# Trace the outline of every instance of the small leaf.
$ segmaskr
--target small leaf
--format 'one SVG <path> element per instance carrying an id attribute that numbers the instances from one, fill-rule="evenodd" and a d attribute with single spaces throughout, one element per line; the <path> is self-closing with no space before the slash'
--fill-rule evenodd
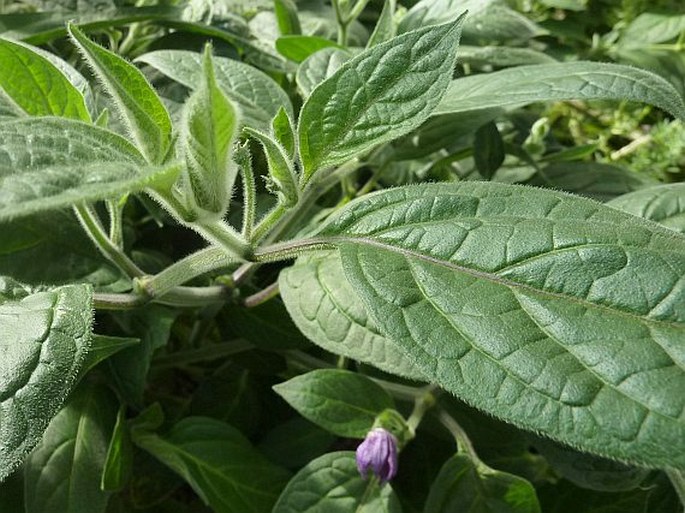
<path id="1" fill-rule="evenodd" d="M 342 47 L 329 39 L 316 36 L 292 35 L 279 37 L 274 44 L 279 53 L 288 59 L 295 62 L 300 63 L 316 52 L 325 48 L 336 48 L 341 49 Z"/>
<path id="2" fill-rule="evenodd" d="M 104 491 L 119 491 L 125 486 L 131 475 L 133 467 L 133 447 L 126 417 L 126 408 L 122 405 L 119 410 L 109 444 L 101 476 L 100 488 Z"/>
<path id="3" fill-rule="evenodd" d="M 281 35 L 298 35 L 302 33 L 296 5 L 293 0 L 274 0 L 275 13 L 279 29 Z"/>
<path id="4" fill-rule="evenodd" d="M 168 182 L 176 177 L 179 169 L 172 164 L 166 167 L 155 167 L 147 165 L 138 151 L 125 139 L 110 131 L 77 121 L 57 118 L 24 118 L 0 124 L 0 220 L 27 215 L 40 211 L 67 207 L 84 201 L 93 201 L 141 190 L 146 187 Z"/>
<path id="5" fill-rule="evenodd" d="M 97 386 L 89 386 L 78 389 L 68 403 L 51 422 L 40 443 L 27 461 L 25 468 L 26 513 L 100 513 L 106 510 L 109 494 L 100 490 L 100 477 L 103 471 L 110 433 L 115 423 L 116 411 L 116 400 L 108 389 Z"/>
<path id="6" fill-rule="evenodd" d="M 228 209 L 238 169 L 231 157 L 234 142 L 239 130 L 240 118 L 239 113 L 232 103 L 218 87 L 215 77 L 211 54 L 211 48 L 208 44 L 205 50 L 203 65 L 204 73 L 200 85 L 186 101 L 181 122 L 181 147 L 187 164 L 180 184 L 182 200 L 190 211 L 204 218 L 222 218 Z"/>
<path id="7" fill-rule="evenodd" d="M 68 24 L 69 34 L 113 99 L 122 121 L 126 124 L 132 139 L 150 163 L 159 164 L 164 160 L 170 147 L 172 126 L 169 115 L 159 97 L 139 70 L 119 56 L 103 48 L 90 40 L 74 24 Z"/>
<path id="8" fill-rule="evenodd" d="M 295 156 L 295 139 L 291 121 L 285 108 L 281 107 L 271 123 L 271 133 L 276 141 L 283 147 L 286 152 L 288 159 L 292 161 Z"/>
<path id="9" fill-rule="evenodd" d="M 133 433 L 135 443 L 153 455 L 184 478 L 203 501 L 217 513 L 262 513 L 270 510 L 289 476 L 287 471 L 271 463 L 253 447 L 241 433 L 221 421 L 203 417 L 187 417 L 177 423 L 164 437 L 138 431 Z"/>
<path id="10" fill-rule="evenodd" d="M 110 336 L 93 334 L 91 346 L 80 373 L 81 377 L 97 365 L 111 356 L 126 348 L 140 344 L 140 339 Z"/>
<path id="11" fill-rule="evenodd" d="M 431 184 L 393 189 L 352 201 L 328 221 L 314 241 L 339 246 L 346 276 L 382 333 L 396 342 L 429 380 L 493 415 L 594 454 L 648 466 L 685 468 L 685 355 L 681 342 L 685 333 L 685 236 L 590 200 L 553 191 L 492 183 L 462 182 L 458 184 Z"/>
<path id="12" fill-rule="evenodd" d="M 274 386 L 274 390 L 304 417 L 334 434 L 345 437 L 364 438 L 373 425 L 377 416 L 383 411 L 394 407 L 393 401 L 386 391 L 369 378 L 351 371 L 328 369 L 320 369 L 306 373 Z"/>
<path id="13" fill-rule="evenodd" d="M 491 178 L 494 173 L 502 164 L 504 160 L 504 143 L 495 122 L 489 122 L 480 127 L 475 133 L 474 146 L 474 159 L 476 167 L 482 176 L 487 179 Z"/>
<path id="14" fill-rule="evenodd" d="M 662 43 L 676 38 L 685 31 L 685 14 L 668 14 L 649 12 L 644 12 L 635 18 L 624 30 L 619 40 L 619 46 L 623 48 L 629 48 L 642 49 L 649 45 Z"/>
<path id="15" fill-rule="evenodd" d="M 383 7 L 373 32 L 369 38 L 366 47 L 370 48 L 393 38 L 396 34 L 396 30 L 394 22 L 394 17 L 396 6 L 396 0 L 385 0 Z"/>
<path id="16" fill-rule="evenodd" d="M 36 292 L 8 278 L 0 278 L 0 388 L 0 482 L 12 472 L 41 438 L 48 424 L 57 412 L 75 384 L 91 342 L 91 327 L 93 322 L 92 291 L 88 285 L 72 285 Z"/>
<path id="17" fill-rule="evenodd" d="M 293 109 L 287 94 L 272 78 L 255 68 L 235 60 L 216 56 L 213 60 L 217 83 L 222 90 L 240 109 L 244 117 L 244 125 L 264 131 L 268 131 L 271 121 L 278 112 L 280 108 L 284 107 L 289 116 L 293 117 Z M 199 85 L 202 74 L 202 57 L 200 53 L 178 50 L 161 50 L 142 55 L 136 59 L 153 67 L 172 79 L 191 89 L 195 89 Z"/>
<path id="18" fill-rule="evenodd" d="M 339 255 L 335 252 L 300 257 L 294 265 L 283 270 L 279 278 L 279 287 L 281 295 L 290 315 L 297 326 L 309 339 L 327 351 L 373 365 L 386 372 L 423 382 L 423 377 L 411 360 L 405 357 L 398 344 L 382 335 L 368 314 L 363 304 L 345 278 Z"/>
<path id="19" fill-rule="evenodd" d="M 618 196 L 642 189 L 654 183 L 654 180 L 644 174 L 639 174 L 618 166 L 594 162 L 563 162 L 547 165 L 526 184 L 563 190 L 588 197 L 602 202 L 610 200 Z"/>
<path id="20" fill-rule="evenodd" d="M 299 196 L 299 187 L 292 161 L 288 156 L 285 149 L 268 135 L 257 130 L 246 127 L 245 132 L 252 137 L 261 143 L 267 159 L 269 177 L 273 182 L 280 203 L 288 207 L 292 207 L 297 203 Z"/>
<path id="21" fill-rule="evenodd" d="M 335 452 L 326 454 L 311 462 L 296 474 L 288 484 L 273 509 L 273 513 L 325 513 L 338 512 L 373 513 L 398 513 L 402 511 L 400 503 L 390 485 L 381 487 L 374 481 L 366 481 L 362 480 L 357 469 L 354 452 Z"/>
<path id="22" fill-rule="evenodd" d="M 484 463 L 474 462 L 465 455 L 458 454 L 451 457 L 442 467 L 431 488 L 424 509 L 424 513 L 449 513 L 462 510 L 474 513 L 540 513 L 541 509 L 533 486 L 523 478 L 489 468 Z"/>
<path id="23" fill-rule="evenodd" d="M 435 115 L 480 110 L 488 108 L 520 106 L 539 101 L 554 101 L 576 99 L 632 100 L 654 105 L 680 118 L 685 118 L 685 104 L 673 86 L 662 78 L 650 72 L 636 68 L 617 64 L 590 62 L 569 62 L 523 66 L 453 80 L 433 113 Z"/>
<path id="24" fill-rule="evenodd" d="M 301 95 L 305 98 L 309 96 L 316 86 L 333 75 L 340 67 L 352 57 L 351 53 L 344 49 L 333 47 L 320 50 L 312 54 L 303 62 L 299 65 L 296 75 L 296 82 L 300 91 Z"/>
<path id="25" fill-rule="evenodd" d="M 658 185 L 625 194 L 610 201 L 606 204 L 637 216 L 657 222 L 671 229 L 685 233 L 685 184 L 681 183 Z"/>
<path id="26" fill-rule="evenodd" d="M 300 153 L 305 183 L 319 169 L 339 164 L 376 146 L 410 132 L 426 120 L 440 100 L 452 76 L 463 17 L 456 21 L 407 33 L 365 51 L 346 63 L 313 91 L 302 108 L 298 128 Z"/>
<path id="27" fill-rule="evenodd" d="M 0 38 L 0 62 L 3 72 L 0 76 L 0 87 L 11 100 L 26 113 L 33 116 L 60 116 L 90 122 L 90 118 L 83 95 L 75 88 L 65 75 L 45 58 L 24 45 Z"/>

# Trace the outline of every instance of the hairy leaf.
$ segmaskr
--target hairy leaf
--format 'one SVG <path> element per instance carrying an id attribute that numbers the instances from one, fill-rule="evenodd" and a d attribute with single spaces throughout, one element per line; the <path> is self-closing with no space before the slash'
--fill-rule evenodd
<path id="1" fill-rule="evenodd" d="M 477 513 L 540 513 L 541 510 L 533 486 L 523 478 L 510 474 L 492 469 L 479 462 L 473 462 L 467 455 L 455 454 L 443 465 L 430 490 L 424 509 L 424 513 L 449 513 L 461 510 Z"/>
<path id="2" fill-rule="evenodd" d="M 43 210 L 63 208 L 79 202 L 98 200 L 142 189 L 160 182 L 167 182 L 176 176 L 178 169 L 173 167 L 155 167 L 147 165 L 141 155 L 128 141 L 113 132 L 77 121 L 55 118 L 25 118 L 0 124 L 0 220 L 31 214 Z"/>
<path id="3" fill-rule="evenodd" d="M 177 423 L 164 437 L 149 433 L 134 432 L 134 442 L 153 455 L 183 477 L 200 497 L 217 513 L 262 513 L 269 510 L 276 500 L 289 475 L 287 471 L 273 464 L 260 454 L 239 431 L 229 425 L 214 419 L 202 417 L 187 417 Z"/>
<path id="4" fill-rule="evenodd" d="M 4 92 L 13 102 L 29 115 L 38 116 L 60 116 L 89 122 L 90 118 L 83 95 L 76 89 L 65 75 L 45 58 L 24 45 L 0 38 L 0 65 L 4 71 L 0 74 L 0 96 Z"/>
<path id="5" fill-rule="evenodd" d="M 334 511 L 362 513 L 398 513 L 402 510 L 399 501 L 390 486 L 379 487 L 376 482 L 362 480 L 356 467 L 354 452 L 335 452 L 326 454 L 312 461 L 295 475 L 284 490 L 274 508 L 272 513 L 329 513 Z"/>
<path id="6" fill-rule="evenodd" d="M 150 163 L 159 164 L 164 160 L 170 147 L 172 126 L 169 114 L 158 96 L 140 71 L 121 57 L 105 49 L 93 42 L 74 25 L 70 23 L 68 30 L 75 43 L 93 69 L 95 73 L 113 99 L 122 120 L 128 128 L 132 139 Z"/>
<path id="7" fill-rule="evenodd" d="M 346 50 L 335 47 L 330 47 L 318 51 L 309 56 L 298 68 L 296 75 L 296 82 L 303 97 L 308 97 L 317 85 L 330 77 L 346 62 L 352 57 L 352 54 Z"/>
<path id="8" fill-rule="evenodd" d="M 289 313 L 299 329 L 316 344 L 328 351 L 370 364 L 392 374 L 403 376 L 417 380 L 423 380 L 422 375 L 410 359 L 406 358 L 396 343 L 382 335 L 368 314 L 363 304 L 344 276 L 338 252 L 332 252 L 300 257 L 294 265 L 282 271 L 279 280 L 279 289 Z"/>
<path id="9" fill-rule="evenodd" d="M 470 403 L 500 418 L 590 452 L 650 466 L 685 468 L 685 352 L 682 345 L 685 328 L 685 236 L 587 199 L 550 191 L 490 183 L 465 182 L 458 184 L 431 184 L 400 188 L 364 197 L 346 206 L 324 226 L 316 242 L 339 245 L 345 274 L 383 334 L 397 342 L 425 376 Z"/>
<path id="10" fill-rule="evenodd" d="M 289 207 L 294 206 L 297 202 L 299 195 L 298 181 L 295 172 L 291 158 L 288 155 L 286 149 L 267 134 L 253 129 L 246 128 L 246 133 L 261 143 L 267 160 L 269 176 L 270 180 L 273 182 L 274 190 L 277 194 L 281 203 Z"/>
<path id="11" fill-rule="evenodd" d="M 605 99 L 638 101 L 654 105 L 680 118 L 685 118 L 685 104 L 673 86 L 662 78 L 650 72 L 632 67 L 616 64 L 589 62 L 568 62 L 562 63 L 522 66 L 453 80 L 433 113 L 434 115 L 469 111 L 497 107 L 521 106 L 532 102 L 577 99 Z"/>
<path id="12" fill-rule="evenodd" d="M 298 129 L 300 154 L 305 182 L 319 169 L 335 165 L 409 132 L 426 120 L 440 100 L 452 75 L 463 17 L 456 21 L 407 33 L 366 50 L 344 64 L 330 77 L 314 89 L 302 108 Z"/>
<path id="13" fill-rule="evenodd" d="M 240 107 L 246 125 L 263 130 L 268 130 L 270 123 L 281 107 L 285 107 L 287 114 L 293 115 L 292 105 L 285 91 L 269 76 L 253 67 L 231 59 L 215 56 L 214 63 L 217 83 L 224 93 Z M 174 80 L 191 89 L 195 89 L 199 85 L 202 74 L 202 54 L 180 50 L 161 50 L 142 55 L 136 59 L 153 67 Z"/>
<path id="14" fill-rule="evenodd" d="M 110 434 L 115 422 L 116 412 L 116 400 L 108 389 L 101 387 L 90 386 L 79 388 L 67 404 L 50 423 L 40 443 L 27 461 L 25 471 L 26 513 L 104 513 L 110 495 L 100 489 L 100 476 L 104 468 Z"/>
<path id="15" fill-rule="evenodd" d="M 607 203 L 613 207 L 643 218 L 652 220 L 679 232 L 685 232 L 685 184 L 670 184 L 658 185 L 622 195 Z"/>
<path id="16" fill-rule="evenodd" d="M 8 278 L 0 278 L 0 481 L 8 476 L 38 442 L 50 421 L 58 411 L 74 385 L 91 343 L 91 328 L 93 319 L 91 286 L 85 285 L 70 285 L 42 291 L 34 291 Z"/>
<path id="17" fill-rule="evenodd" d="M 392 399 L 384 389 L 367 377 L 350 371 L 334 369 L 319 369 L 298 376 L 275 386 L 274 390 L 304 417 L 334 434 L 345 437 L 364 438 L 373 425 L 376 418 L 383 410 L 395 407 Z"/>

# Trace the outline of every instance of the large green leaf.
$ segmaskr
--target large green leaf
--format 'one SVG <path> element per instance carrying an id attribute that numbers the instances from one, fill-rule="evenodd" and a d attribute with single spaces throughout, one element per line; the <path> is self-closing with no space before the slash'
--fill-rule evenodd
<path id="1" fill-rule="evenodd" d="M 93 42 L 75 26 L 70 24 L 68 28 L 71 37 L 111 96 L 122 120 L 128 129 L 130 136 L 150 163 L 159 164 L 164 160 L 170 147 L 172 126 L 169 114 L 158 96 L 140 71 L 121 57 Z"/>
<path id="2" fill-rule="evenodd" d="M 128 141 L 111 131 L 73 120 L 54 118 L 24 118 L 0 123 L 0 220 L 31 214 L 38 211 L 67 207 L 79 202 L 97 200 L 143 189 L 160 181 L 167 182 L 175 176 L 178 170 L 171 166 L 165 168 L 148 166 L 141 155 Z"/>
<path id="3" fill-rule="evenodd" d="M 292 266 L 282 271 L 279 280 L 279 289 L 290 315 L 301 332 L 318 345 L 328 351 L 370 364 L 390 373 L 422 381 L 422 376 L 411 360 L 405 357 L 397 344 L 380 333 L 356 294 L 345 278 L 339 256 L 337 252 L 302 257 Z"/>
<path id="4" fill-rule="evenodd" d="M 659 185 L 622 195 L 607 203 L 613 207 L 643 218 L 652 220 L 679 232 L 685 232 L 685 183 Z"/>
<path id="5" fill-rule="evenodd" d="M 590 62 L 571 62 L 522 66 L 453 80 L 433 113 L 435 115 L 462 112 L 497 107 L 519 106 L 535 102 L 576 99 L 605 99 L 638 101 L 654 105 L 680 118 L 685 118 L 685 104 L 673 86 L 662 78 L 650 72 L 636 68 L 617 64 Z"/>
<path id="6" fill-rule="evenodd" d="M 262 513 L 270 510 L 289 476 L 288 472 L 270 462 L 250 445 L 249 441 L 236 429 L 218 420 L 204 417 L 187 417 L 180 421 L 164 437 L 149 433 L 134 433 L 134 442 L 152 454 L 183 477 L 203 500 L 217 513 Z"/>
<path id="7" fill-rule="evenodd" d="M 304 417 L 334 434 L 345 437 L 364 438 L 373 426 L 377 416 L 383 411 L 395 407 L 392 399 L 384 389 L 367 377 L 350 371 L 335 369 L 318 369 L 298 376 L 275 386 L 274 390 Z"/>
<path id="8" fill-rule="evenodd" d="M 44 212 L 12 220 L 13 222 L 2 224 L 0 242 L 0 275 L 13 276 L 16 280 L 32 285 L 46 284 L 53 285 L 60 285 L 72 282 L 88 282 L 98 289 L 119 290 L 124 287 L 130 287 L 130 280 L 122 277 L 122 273 L 102 256 L 69 210 L 58 210 L 50 212 Z"/>
<path id="9" fill-rule="evenodd" d="M 72 285 L 36 292 L 8 278 L 0 278 L 0 481 L 8 476 L 39 441 L 48 424 L 61 407 L 62 403 L 73 387 L 90 346 L 93 317 L 91 287 L 86 285 Z"/>
<path id="10" fill-rule="evenodd" d="M 244 123 L 248 126 L 266 131 L 280 108 L 284 106 L 289 116 L 293 115 L 292 105 L 285 91 L 269 76 L 255 68 L 235 60 L 222 57 L 214 57 L 214 63 L 217 82 L 225 94 L 240 107 L 244 118 Z M 136 59 L 153 67 L 178 82 L 191 89 L 198 87 L 202 73 L 202 54 L 181 50 L 161 50 L 144 54 Z"/>
<path id="11" fill-rule="evenodd" d="M 50 423 L 40 443 L 27 461 L 25 467 L 25 483 L 26 513 L 102 513 L 106 509 L 109 493 L 100 490 L 100 477 L 103 471 L 111 432 L 115 422 L 117 407 L 116 399 L 108 389 L 90 385 L 79 388 L 67 404 Z"/>
<path id="12" fill-rule="evenodd" d="M 304 105 L 300 114 L 298 131 L 304 178 L 309 179 L 318 169 L 339 164 L 376 146 L 410 132 L 426 120 L 440 100 L 452 76 L 463 17 L 455 21 L 407 33 L 364 51 L 344 64 L 330 77 L 314 89 Z"/>
<path id="13" fill-rule="evenodd" d="M 24 45 L 0 38 L 0 65 L 4 71 L 0 74 L 0 96 L 3 91 L 13 102 L 29 115 L 42 116 L 60 116 L 89 122 L 90 118 L 83 95 L 76 89 L 65 75 L 45 58 Z"/>
<path id="14" fill-rule="evenodd" d="M 431 184 L 400 188 L 364 197 L 347 205 L 323 227 L 315 242 L 339 246 L 345 274 L 383 334 L 393 339 L 426 377 L 471 404 L 505 420 L 596 454 L 652 466 L 685 468 L 685 277 L 685 236 L 587 199 L 552 191 L 490 183 L 465 182 L 458 184 Z"/>
<path id="15" fill-rule="evenodd" d="M 335 452 L 326 454 L 311 462 L 296 474 L 286 487 L 273 509 L 273 513 L 320 513 L 343 512 L 368 513 L 398 513 L 402 510 L 399 501 L 390 486 L 379 487 L 376 481 L 363 481 L 356 467 L 354 452 Z"/>
<path id="16" fill-rule="evenodd" d="M 492 469 L 480 462 L 474 462 L 466 455 L 456 454 L 445 463 L 431 487 L 424 509 L 424 513 L 450 513 L 463 510 L 472 513 L 540 513 L 540 507 L 533 486 L 523 478 L 510 474 Z"/>

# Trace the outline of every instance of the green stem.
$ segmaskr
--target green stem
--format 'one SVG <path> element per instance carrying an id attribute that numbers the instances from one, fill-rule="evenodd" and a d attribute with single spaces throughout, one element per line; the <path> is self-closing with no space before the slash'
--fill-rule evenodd
<path id="1" fill-rule="evenodd" d="M 345 46 L 347 42 L 347 33 L 348 23 L 347 15 L 344 11 L 346 10 L 346 1 L 345 5 L 341 5 L 341 0 L 332 0 L 338 26 L 337 43 L 342 46 Z"/>
<path id="2" fill-rule="evenodd" d="M 240 151 L 236 155 L 242 173 L 243 191 L 243 210 L 242 233 L 243 238 L 248 241 L 252 240 L 252 234 L 255 223 L 256 211 L 256 186 L 254 173 L 252 168 L 251 157 L 247 148 L 242 147 Z"/>
<path id="3" fill-rule="evenodd" d="M 262 218 L 254 229 L 251 240 L 255 243 L 257 243 L 268 234 L 271 229 L 277 224 L 287 211 L 286 207 L 280 202 Z"/>
<path id="4" fill-rule="evenodd" d="M 175 287 L 167 292 L 163 297 L 155 298 L 139 293 L 126 293 L 122 294 L 110 293 L 94 293 L 94 308 L 104 310 L 127 310 L 136 308 L 150 302 L 179 307 L 199 307 L 227 301 L 232 299 L 232 291 L 226 287 L 217 285 L 206 287 Z"/>
<path id="5" fill-rule="evenodd" d="M 415 401 L 425 393 L 425 387 L 415 387 L 401 384 L 372 377 L 371 379 L 378 384 L 394 397 L 400 400 Z"/>
<path id="6" fill-rule="evenodd" d="M 194 278 L 206 273 L 237 263 L 238 261 L 234 256 L 227 254 L 223 248 L 213 246 L 198 251 L 181 259 L 154 276 L 146 276 L 136 279 L 136 285 L 147 295 L 154 298 L 162 297 L 175 287 L 187 282 Z"/>
<path id="7" fill-rule="evenodd" d="M 109 238 L 113 245 L 120 249 L 123 249 L 123 207 L 125 203 L 125 196 L 124 198 L 108 200 L 105 202 L 108 212 L 110 221 L 109 232 Z"/>
<path id="8" fill-rule="evenodd" d="M 426 413 L 435 405 L 436 401 L 435 397 L 433 393 L 434 387 L 431 386 L 423 389 L 421 396 L 416 397 L 413 410 L 406 422 L 411 434 L 415 436 L 416 430 Z"/>
<path id="9" fill-rule="evenodd" d="M 460 450 L 467 453 L 474 462 L 479 462 L 481 461 L 476 452 L 467 434 L 454 418 L 445 411 L 444 410 L 440 410 L 438 417 L 440 421 L 443 425 L 454 437 Z"/>
<path id="10" fill-rule="evenodd" d="M 76 215 L 81 225 L 101 253 L 110 261 L 128 276 L 132 278 L 144 276 L 145 274 L 125 253 L 110 240 L 96 214 L 90 205 L 83 203 L 73 207 Z"/>
<path id="11" fill-rule="evenodd" d="M 349 14 L 347 18 L 348 23 L 350 23 L 358 18 L 361 14 L 365 8 L 369 0 L 358 0 L 354 6 Z"/>
<path id="12" fill-rule="evenodd" d="M 246 298 L 243 303 L 247 308 L 252 308 L 260 305 L 264 303 L 278 295 L 279 291 L 278 282 L 275 282 L 270 285 L 264 289 Z"/>
<path id="13" fill-rule="evenodd" d="M 239 261 L 243 261 L 250 256 L 251 249 L 248 243 L 230 226 L 222 220 L 205 223 L 189 223 L 188 225 L 209 241 L 223 248 L 232 257 Z"/>
<path id="14" fill-rule="evenodd" d="M 682 471 L 674 469 L 667 469 L 665 472 L 669 478 L 684 508 L 685 508 L 685 473 Z"/>

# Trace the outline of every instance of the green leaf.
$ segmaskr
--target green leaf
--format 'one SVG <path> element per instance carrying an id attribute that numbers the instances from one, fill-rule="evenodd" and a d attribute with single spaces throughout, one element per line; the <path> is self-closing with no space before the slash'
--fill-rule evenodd
<path id="1" fill-rule="evenodd" d="M 614 199 L 607 203 L 610 206 L 640 217 L 657 222 L 671 229 L 681 232 L 685 232 L 685 183 L 658 185 L 625 194 Z"/>
<path id="2" fill-rule="evenodd" d="M 281 55 L 294 62 L 300 63 L 316 52 L 325 48 L 334 48 L 343 49 L 339 45 L 328 39 L 316 36 L 290 35 L 278 37 L 275 43 L 276 48 Z"/>
<path id="3" fill-rule="evenodd" d="M 313 241 L 339 245 L 346 276 L 383 334 L 395 341 L 428 379 L 492 415 L 589 452 L 648 466 L 685 468 L 685 355 L 681 342 L 685 333 L 685 236 L 587 199 L 552 191 L 492 183 L 465 182 L 457 184 L 430 184 L 393 189 L 352 202 L 331 218 Z"/>
<path id="4" fill-rule="evenodd" d="M 396 8 L 396 0 L 385 0 L 383 7 L 373 32 L 369 38 L 366 47 L 370 48 L 393 38 L 396 34 L 396 29 L 394 21 L 394 16 Z"/>
<path id="5" fill-rule="evenodd" d="M 475 133 L 474 146 L 474 159 L 476 167 L 481 175 L 485 178 L 491 178 L 504 161 L 504 144 L 496 124 L 493 122 L 489 122 L 480 127 Z"/>
<path id="6" fill-rule="evenodd" d="M 458 57 L 460 63 L 481 67 L 488 65 L 498 67 L 505 67 L 538 64 L 556 63 L 556 59 L 542 52 L 526 48 L 518 48 L 506 46 L 478 46 L 460 45 Z"/>
<path id="7" fill-rule="evenodd" d="M 349 371 L 333 369 L 319 369 L 298 376 L 273 387 L 276 392 L 304 417 L 334 434 L 345 437 L 364 438 L 373 426 L 377 416 L 383 411 L 395 407 L 392 399 L 384 389 L 365 376 Z"/>
<path id="8" fill-rule="evenodd" d="M 563 190 L 588 197 L 603 202 L 624 194 L 642 189 L 654 183 L 654 180 L 644 174 L 635 173 L 618 166 L 593 162 L 563 162 L 547 165 L 526 184 Z"/>
<path id="9" fill-rule="evenodd" d="M 126 417 L 126 407 L 122 405 L 119 410 L 110 440 L 101 474 L 100 488 L 105 491 L 119 491 L 125 486 L 131 475 L 133 467 L 133 447 Z"/>
<path id="10" fill-rule="evenodd" d="M 522 66 L 453 80 L 433 113 L 434 115 L 479 110 L 488 108 L 520 106 L 539 101 L 554 101 L 576 99 L 590 100 L 594 99 L 629 100 L 642 102 L 654 105 L 680 118 L 685 118 L 685 104 L 673 86 L 662 78 L 650 72 L 636 68 L 617 64 L 589 62 L 570 62 Z"/>
<path id="11" fill-rule="evenodd" d="M 217 86 L 211 55 L 211 46 L 206 46 L 203 64 L 203 74 L 200 85 L 186 101 L 181 122 L 181 146 L 186 162 L 186 166 L 181 183 L 182 199 L 190 211 L 199 215 L 203 218 L 222 218 L 228 209 L 238 169 L 231 157 L 234 142 L 239 130 L 240 116 L 233 104 Z"/>
<path id="12" fill-rule="evenodd" d="M 289 476 L 287 471 L 271 463 L 250 445 L 249 441 L 238 431 L 221 421 L 203 417 L 187 417 L 177 423 L 164 437 L 149 433 L 134 432 L 134 442 L 157 458 L 183 477 L 203 501 L 217 513 L 262 513 L 270 510 Z"/>
<path id="13" fill-rule="evenodd" d="M 626 491 L 637 488 L 652 471 L 648 469 L 627 466 L 615 461 L 577 452 L 572 449 L 545 439 L 540 438 L 532 442 L 534 447 L 547 461 L 556 473 L 580 487 L 586 489 L 611 492 Z"/>
<path id="14" fill-rule="evenodd" d="M 282 106 L 271 122 L 271 133 L 276 141 L 284 148 L 288 158 L 292 161 L 295 157 L 295 139 L 292 124 L 287 112 Z"/>
<path id="15" fill-rule="evenodd" d="M 285 149 L 269 135 L 259 131 L 246 127 L 245 132 L 253 138 L 260 142 L 264 150 L 266 156 L 268 167 L 268 175 L 278 196 L 280 203 L 288 207 L 294 206 L 297 202 L 299 198 L 299 189 L 298 182 L 292 162 Z"/>
<path id="16" fill-rule="evenodd" d="M 302 107 L 298 128 L 300 153 L 305 182 L 319 169 L 339 164 L 376 146 L 410 132 L 426 120 L 440 100 L 450 80 L 455 62 L 463 17 L 456 21 L 407 33 L 364 51 L 346 63 L 314 90 Z"/>
<path id="17" fill-rule="evenodd" d="M 8 278 L 0 278 L 0 388 L 0 481 L 9 475 L 39 441 L 48 424 L 58 411 L 74 385 L 91 343 L 91 327 L 93 322 L 92 289 L 87 285 L 68 285 L 48 290 L 34 291 Z"/>
<path id="18" fill-rule="evenodd" d="M 634 19 L 625 29 L 619 40 L 619 46 L 623 48 L 633 48 L 642 49 L 649 45 L 661 43 L 677 38 L 681 33 L 685 32 L 685 14 L 665 14 L 649 12 L 644 12 Z"/>
<path id="19" fill-rule="evenodd" d="M 298 35 L 302 33 L 296 5 L 293 0 L 274 0 L 274 7 L 279 29 L 281 35 Z"/>
<path id="20" fill-rule="evenodd" d="M 116 388 L 118 393 L 126 403 L 142 408 L 143 404 L 143 395 L 147 382 L 147 377 L 152 357 L 155 351 L 167 344 L 172 326 L 178 313 L 158 305 L 149 305 L 133 312 L 122 312 L 117 314 L 116 319 L 126 333 L 140 338 L 140 344 L 121 350 L 106 360 L 110 372 L 111 382 Z"/>
<path id="21" fill-rule="evenodd" d="M 50 423 L 40 443 L 27 461 L 25 467 L 26 513 L 100 513 L 105 511 L 109 494 L 100 490 L 100 477 L 104 467 L 109 438 L 116 416 L 116 400 L 108 389 L 92 385 L 78 389 L 66 405 Z"/>
<path id="22" fill-rule="evenodd" d="M 470 17 L 485 9 L 496 0 L 421 0 L 412 6 L 400 22 L 398 29 L 398 33 L 403 33 L 423 27 L 444 23 L 468 11 Z"/>
<path id="23" fill-rule="evenodd" d="M 69 23 L 68 28 L 71 37 L 113 100 L 120 116 L 129 131 L 129 135 L 150 163 L 158 164 L 164 161 L 170 146 L 172 126 L 169 114 L 158 96 L 140 71 L 121 57 L 93 42 L 74 25 Z"/>
<path id="24" fill-rule="evenodd" d="M 28 114 L 34 116 L 60 116 L 90 122 L 90 118 L 83 95 L 76 89 L 65 75 L 45 58 L 24 45 L 0 38 L 0 65 L 4 69 L 0 77 L 0 94 L 4 91 L 11 101 Z"/>
<path id="25" fill-rule="evenodd" d="M 81 202 L 103 199 L 139 190 L 174 178 L 179 170 L 172 165 L 165 167 L 154 167 L 147 165 L 138 151 L 126 140 L 113 132 L 77 121 L 57 118 L 24 118 L 0 123 L 0 220 L 27 215 L 43 210 L 63 208 Z"/>
<path id="26" fill-rule="evenodd" d="M 456 454 L 445 463 L 431 487 L 424 509 L 424 513 L 450 513 L 456 511 L 467 511 L 471 513 L 540 513 L 541 509 L 533 486 L 523 478 L 489 468 L 485 464 L 473 461 L 463 454 Z"/>
<path id="27" fill-rule="evenodd" d="M 265 131 L 269 129 L 270 123 L 281 107 L 285 108 L 289 116 L 293 116 L 292 104 L 284 90 L 269 76 L 253 67 L 228 58 L 214 57 L 214 64 L 217 83 L 224 93 L 239 106 L 247 126 Z M 200 53 L 180 50 L 161 50 L 144 54 L 136 59 L 153 67 L 174 80 L 191 89 L 195 89 L 199 85 L 202 74 L 202 57 Z"/>
<path id="28" fill-rule="evenodd" d="M 327 351 L 373 365 L 384 371 L 423 382 L 423 377 L 411 360 L 405 357 L 398 344 L 382 335 L 367 312 L 363 304 L 344 276 L 338 252 L 331 252 L 308 256 L 300 257 L 294 265 L 281 271 L 279 279 L 279 290 L 292 319 L 305 336 Z"/>
<path id="29" fill-rule="evenodd" d="M 356 467 L 354 452 L 335 452 L 326 454 L 311 462 L 296 474 L 286 487 L 273 509 L 273 513 L 328 513 L 335 512 L 376 513 L 398 513 L 402 511 L 399 501 L 389 485 L 381 487 L 374 481 L 366 481 L 362 480 Z"/>
<path id="30" fill-rule="evenodd" d="M 32 285 L 59 285 L 75 282 L 88 282 L 98 289 L 109 289 L 120 290 L 121 286 L 130 287 L 130 279 L 122 279 L 122 273 L 102 256 L 69 210 L 57 210 L 48 213 L 44 212 L 16 219 L 2 225 L 0 243 L 0 275 L 12 276 L 17 280 Z"/>
<path id="31" fill-rule="evenodd" d="M 352 54 L 346 50 L 335 47 L 321 49 L 312 54 L 303 62 L 299 65 L 296 75 L 296 81 L 301 95 L 305 98 L 309 96 L 316 86 L 333 75 L 340 67 L 352 57 Z"/>
<path id="32" fill-rule="evenodd" d="M 93 334 L 91 346 L 88 353 L 85 361 L 80 372 L 81 377 L 97 365 L 111 356 L 126 348 L 140 344 L 140 339 L 136 338 L 128 338 Z"/>

